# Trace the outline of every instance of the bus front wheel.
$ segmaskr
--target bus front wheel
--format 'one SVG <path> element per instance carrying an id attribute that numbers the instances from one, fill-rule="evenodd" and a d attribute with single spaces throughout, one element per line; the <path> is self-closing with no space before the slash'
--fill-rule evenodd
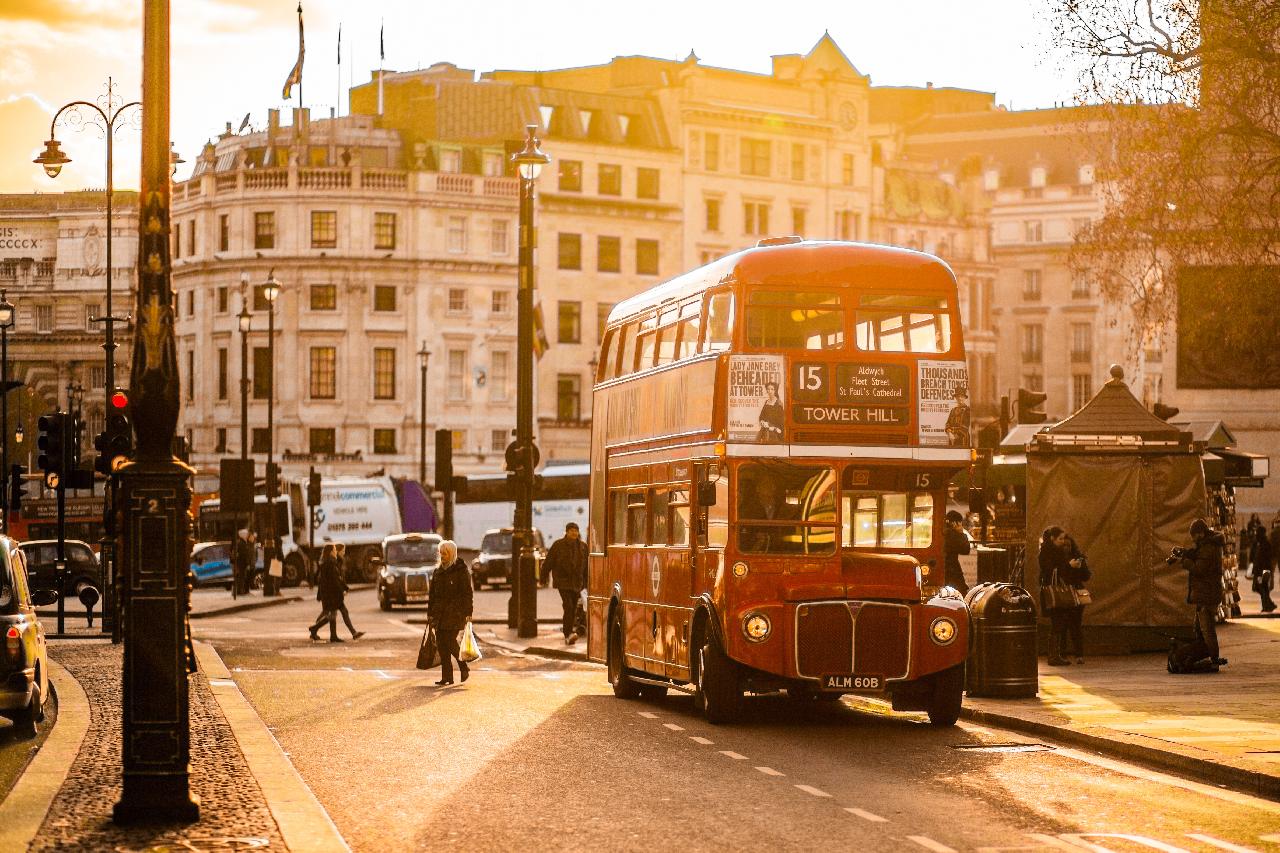
<path id="1" fill-rule="evenodd" d="M 608 662 L 608 675 L 614 694 L 617 698 L 628 699 L 636 698 L 639 694 L 639 685 L 630 678 L 627 672 L 623 648 L 622 628 L 619 620 L 615 617 L 611 624 L 609 637 Z"/>
<path id="2" fill-rule="evenodd" d="M 695 695 L 696 703 L 708 721 L 714 724 L 733 722 L 740 713 L 743 700 L 737 665 L 726 655 L 713 635 L 708 632 L 698 653 L 697 691 Z"/>
<path id="3" fill-rule="evenodd" d="M 938 673 L 932 677 L 932 693 L 929 700 L 927 711 L 931 724 L 940 727 L 954 726 L 960 716 L 965 682 L 965 664 L 961 664 Z"/>

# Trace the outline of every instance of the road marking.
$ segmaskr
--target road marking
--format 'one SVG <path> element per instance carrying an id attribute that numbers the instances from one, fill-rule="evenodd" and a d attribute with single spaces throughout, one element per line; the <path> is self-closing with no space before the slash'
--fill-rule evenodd
<path id="1" fill-rule="evenodd" d="M 398 676 L 391 675 L 382 670 L 372 670 L 380 678 L 388 680 L 396 680 Z"/>
<path id="2" fill-rule="evenodd" d="M 1266 842 L 1280 844 L 1280 834 L 1259 835 L 1259 840 Z"/>
<path id="3" fill-rule="evenodd" d="M 642 711 L 638 712 L 639 716 L 648 719 L 657 719 L 657 714 L 650 712 Z"/>
<path id="4" fill-rule="evenodd" d="M 410 625 L 404 621 L 390 618 L 387 618 L 386 621 L 397 626 L 408 633 L 417 636 L 421 636 L 425 632 L 423 628 Z"/>
<path id="5" fill-rule="evenodd" d="M 1242 846 L 1218 839 L 1208 835 L 1197 833 L 1187 833 L 1187 837 L 1201 842 L 1218 849 L 1229 851 L 1232 853 L 1258 853 L 1255 849 Z"/>
<path id="6" fill-rule="evenodd" d="M 664 727 L 670 730 L 675 731 L 684 731 L 684 728 L 676 724 L 672 723 L 663 723 Z"/>
<path id="7" fill-rule="evenodd" d="M 829 798 L 832 796 L 824 791 L 808 785 L 798 784 L 794 785 L 798 789 L 816 797 Z"/>
<path id="8" fill-rule="evenodd" d="M 1051 835 L 1041 834 L 1029 834 L 1029 837 L 1043 845 L 1061 850 L 1076 851 L 1083 849 L 1097 850 L 1102 849 L 1092 845 L 1088 845 L 1082 842 L 1078 844 L 1074 844 Z"/>
<path id="9" fill-rule="evenodd" d="M 844 810 L 862 819 L 872 822 L 888 822 L 888 819 L 862 809 L 853 807 L 845 807 Z"/>
<path id="10" fill-rule="evenodd" d="M 690 736 L 691 740 L 702 745 L 713 745 L 714 742 L 704 737 L 696 736 Z"/>
<path id="11" fill-rule="evenodd" d="M 228 679 L 219 679 L 211 678 L 208 683 L 212 686 L 225 687 L 237 687 L 236 683 L 232 680 Z"/>
<path id="12" fill-rule="evenodd" d="M 925 836 L 910 835 L 907 838 L 920 846 L 937 853 L 958 853 L 954 849 L 933 840 Z"/>
<path id="13" fill-rule="evenodd" d="M 747 757 L 738 753 L 731 751 L 720 751 L 720 754 L 735 760 L 746 760 Z"/>
<path id="14" fill-rule="evenodd" d="M 1166 853 L 1190 853 L 1190 851 L 1143 836 L 1134 834 L 1114 833 L 1072 833 L 1070 834 L 1059 834 L 1059 838 L 1079 845 L 1084 848 L 1101 853 L 1110 853 L 1110 849 L 1086 840 L 1090 838 L 1095 839 L 1116 839 L 1130 842 Z"/>
<path id="15" fill-rule="evenodd" d="M 785 776 L 785 774 L 772 768 L 764 766 L 758 766 L 754 769 L 768 776 L 781 777 Z"/>

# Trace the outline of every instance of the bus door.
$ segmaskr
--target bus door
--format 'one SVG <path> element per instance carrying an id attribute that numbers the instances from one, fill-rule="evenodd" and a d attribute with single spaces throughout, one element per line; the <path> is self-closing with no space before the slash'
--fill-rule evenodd
<path id="1" fill-rule="evenodd" d="M 651 579 L 651 628 L 655 629 L 653 641 L 653 660 L 663 663 L 659 673 L 671 678 L 688 679 L 688 643 L 693 611 L 690 599 L 693 571 L 690 544 L 690 483 L 685 481 L 654 487 L 651 491 L 651 503 L 653 518 L 653 543 L 657 546 L 651 554 L 651 569 L 657 573 Z M 685 465 L 679 474 L 687 477 L 689 466 Z"/>
<path id="2" fill-rule="evenodd" d="M 719 601 L 724 590 L 716 586 L 722 582 L 724 566 L 724 550 L 728 540 L 729 477 L 727 467 L 716 459 L 695 464 L 692 494 L 692 520 L 690 561 L 691 565 L 689 595 L 691 602 L 708 592 Z"/>

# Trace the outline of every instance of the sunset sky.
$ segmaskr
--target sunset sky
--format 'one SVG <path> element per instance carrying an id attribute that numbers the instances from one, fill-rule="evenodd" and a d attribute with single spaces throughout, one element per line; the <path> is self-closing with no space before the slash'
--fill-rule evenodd
<path id="1" fill-rule="evenodd" d="M 385 20 L 386 68 L 403 71 L 445 60 L 480 72 L 497 68 L 554 68 L 603 63 L 615 56 L 640 54 L 681 60 L 692 48 L 705 64 L 767 73 L 771 54 L 806 53 L 826 29 L 873 85 L 943 85 L 994 91 L 999 102 L 1022 110 L 1072 99 L 1075 78 L 1047 57 L 1047 27 L 1035 18 L 1036 0 L 899 0 L 895 2 L 792 0 L 782 3 L 753 0 L 650 0 L 642 5 L 579 0 L 435 4 L 416 0 L 303 0 L 307 48 L 303 92 L 306 106 L 323 117 L 338 103 L 337 33 L 342 22 L 341 110 L 350 78 L 362 83 L 378 65 L 378 25 Z M 54 110 L 65 102 L 102 96 L 110 74 L 125 101 L 139 98 L 142 0 L 0 0 L 0 192 L 61 191 L 105 185 L 101 133 L 60 124 L 57 135 L 73 162 L 55 182 L 29 161 L 41 150 Z M 282 85 L 297 55 L 296 0 L 174 0 L 172 7 L 172 131 L 177 150 L 189 161 L 229 120 L 237 128 L 247 112 L 260 128 L 270 107 L 298 105 L 280 100 Z M 116 187 L 136 187 L 139 132 L 128 125 L 116 135 Z M 520 19 L 522 9 L 538 12 L 537 18 Z"/>

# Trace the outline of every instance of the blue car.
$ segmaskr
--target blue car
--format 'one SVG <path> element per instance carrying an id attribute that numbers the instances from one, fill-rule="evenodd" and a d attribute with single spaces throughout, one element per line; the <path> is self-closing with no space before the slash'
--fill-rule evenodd
<path id="1" fill-rule="evenodd" d="M 195 579 L 195 586 L 224 585 L 228 588 L 232 586 L 233 570 L 231 560 L 231 544 L 224 542 L 206 542 L 195 545 L 192 551 L 190 567 Z"/>

